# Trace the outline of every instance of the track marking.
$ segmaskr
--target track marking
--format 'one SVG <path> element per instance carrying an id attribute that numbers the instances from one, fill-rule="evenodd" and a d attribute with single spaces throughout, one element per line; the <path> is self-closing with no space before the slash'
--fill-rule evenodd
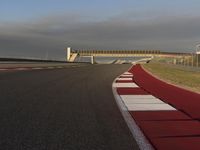
<path id="1" fill-rule="evenodd" d="M 154 99 L 157 98 L 151 95 L 119 95 L 123 98 L 121 99 Z"/>
<path id="2" fill-rule="evenodd" d="M 137 142 L 140 149 L 143 150 L 154 150 L 154 149 L 147 139 L 144 135 L 140 128 L 138 126 L 135 121 L 130 114 L 127 108 L 123 102 L 121 98 L 117 92 L 117 88 L 115 86 L 115 81 L 117 80 L 115 80 L 112 85 L 112 88 L 115 99 L 122 114 L 131 132 L 133 136 Z"/>
<path id="3" fill-rule="evenodd" d="M 51 66 L 47 67 L 49 66 L 45 66 L 43 67 L 30 67 L 26 68 L 22 67 L 14 68 L 0 68 L 0 71 L 17 71 L 30 70 L 34 70 L 49 69 L 54 69 L 58 68 L 61 69 L 70 67 L 68 66 Z M 70 66 L 73 67 L 78 67 L 76 66 Z"/>
<path id="4" fill-rule="evenodd" d="M 117 78 L 118 81 L 132 81 L 134 79 L 130 78 Z"/>
<path id="5" fill-rule="evenodd" d="M 175 108 L 169 105 L 164 103 L 165 104 L 128 104 L 126 105 L 129 111 L 163 111 L 168 110 L 173 111 L 177 110 Z"/>
<path id="6" fill-rule="evenodd" d="M 123 100 L 125 104 L 164 104 L 164 102 L 156 98 L 152 99 L 123 99 L 122 97 L 122 101 Z"/>
<path id="7" fill-rule="evenodd" d="M 123 75 L 123 74 L 119 76 L 121 77 L 133 77 L 132 73 L 131 75 L 125 75 L 127 74 Z"/>
<path id="8" fill-rule="evenodd" d="M 129 72 L 125 72 L 125 73 L 122 74 L 124 75 L 131 75 L 133 74 Z"/>
<path id="9" fill-rule="evenodd" d="M 120 87 L 131 88 L 139 87 L 134 83 L 114 83 L 113 85 L 115 88 L 119 87 L 122 88 Z"/>
<path id="10" fill-rule="evenodd" d="M 119 107 L 125 119 L 125 120 L 137 142 L 141 150 L 150 150 L 154 149 L 147 139 L 146 138 L 143 133 L 137 125 L 134 119 L 134 116 L 131 116 L 130 113 L 137 112 L 162 112 L 160 113 L 167 111 L 174 112 L 178 112 L 175 108 L 150 94 L 149 95 L 137 92 L 139 94 L 134 93 L 130 95 L 122 95 L 124 94 L 131 89 L 138 89 L 139 87 L 138 85 L 133 82 L 133 77 L 134 75 L 128 72 L 126 72 L 117 78 L 116 78 L 112 85 L 113 89 L 113 93 L 115 97 Z M 122 91 L 117 93 L 118 88 L 119 89 L 124 89 L 124 92 Z M 126 82 L 128 83 L 123 83 Z"/>

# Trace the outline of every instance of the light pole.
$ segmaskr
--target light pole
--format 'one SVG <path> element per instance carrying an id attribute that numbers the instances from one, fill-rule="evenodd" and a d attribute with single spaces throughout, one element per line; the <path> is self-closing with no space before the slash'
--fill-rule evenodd
<path id="1" fill-rule="evenodd" d="M 194 62 L 193 53 L 191 53 L 192 57 L 192 63 L 191 61 L 192 65 L 191 63 L 192 67 L 194 66 Z"/>
<path id="2" fill-rule="evenodd" d="M 196 50 L 197 60 L 196 64 L 198 68 L 199 65 L 199 57 L 198 59 L 200 52 L 200 44 L 198 44 L 197 46 L 196 44 Z"/>

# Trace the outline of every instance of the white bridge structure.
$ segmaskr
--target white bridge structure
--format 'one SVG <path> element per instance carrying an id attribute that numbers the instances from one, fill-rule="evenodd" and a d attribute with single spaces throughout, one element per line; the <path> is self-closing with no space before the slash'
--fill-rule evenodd
<path id="1" fill-rule="evenodd" d="M 92 64 L 95 63 L 99 63 L 98 60 L 98 58 L 103 57 L 106 59 L 107 58 L 113 58 L 113 61 L 107 62 L 110 63 L 120 64 L 123 63 L 132 63 L 136 61 L 135 59 L 135 61 L 127 60 L 127 58 L 131 59 L 132 58 L 141 58 L 137 61 L 148 61 L 152 59 L 154 55 L 156 55 L 160 54 L 160 51 L 158 50 L 71 50 L 71 48 L 69 47 L 67 48 L 66 49 L 67 55 L 66 57 L 68 62 L 71 62 L 83 60 L 84 62 L 83 58 L 88 59 Z"/>
<path id="2" fill-rule="evenodd" d="M 179 57 L 182 55 L 187 55 L 187 53 L 174 53 L 162 52 L 159 50 L 71 50 L 71 48 L 69 47 L 65 49 L 67 53 L 67 54 L 66 58 L 68 62 L 84 62 L 84 59 L 87 59 L 88 62 L 88 59 L 90 63 L 99 63 L 98 60 L 101 57 L 108 58 L 112 58 L 115 60 L 108 62 L 111 63 L 119 64 L 124 63 L 130 63 L 143 62 L 147 62 L 151 60 L 152 58 L 157 57 Z M 137 58 L 137 60 L 135 59 L 133 58 Z"/>

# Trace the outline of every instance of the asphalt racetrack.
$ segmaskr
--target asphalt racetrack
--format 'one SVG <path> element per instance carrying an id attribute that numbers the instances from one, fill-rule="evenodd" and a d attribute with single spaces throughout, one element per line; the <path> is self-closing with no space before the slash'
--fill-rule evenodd
<path id="1" fill-rule="evenodd" d="M 128 150 L 139 149 L 127 126 L 118 108 L 112 93 L 112 82 L 116 77 L 128 69 L 131 65 L 86 65 L 88 66 L 66 68 L 62 69 L 34 70 L 7 72 L 0 72 L 0 149 L 5 150 Z"/>

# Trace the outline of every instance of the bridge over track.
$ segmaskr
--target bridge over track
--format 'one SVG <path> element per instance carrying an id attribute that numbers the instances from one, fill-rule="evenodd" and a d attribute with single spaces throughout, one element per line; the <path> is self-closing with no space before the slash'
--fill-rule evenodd
<path id="1" fill-rule="evenodd" d="M 150 57 L 154 55 L 159 55 L 161 52 L 158 50 L 75 50 L 71 52 L 77 53 L 80 56 L 111 56 L 120 57 L 137 56 L 143 56 Z"/>
<path id="2" fill-rule="evenodd" d="M 178 53 L 166 52 L 162 52 L 159 50 L 71 50 L 71 48 L 66 48 L 67 54 L 67 61 L 73 62 L 77 57 L 89 57 L 91 58 L 91 62 L 93 62 L 94 57 L 129 57 L 153 58 L 154 57 L 171 57 L 176 58 L 184 56 L 182 55 L 186 56 L 186 57 L 191 55 L 192 54 L 184 53 Z"/>

